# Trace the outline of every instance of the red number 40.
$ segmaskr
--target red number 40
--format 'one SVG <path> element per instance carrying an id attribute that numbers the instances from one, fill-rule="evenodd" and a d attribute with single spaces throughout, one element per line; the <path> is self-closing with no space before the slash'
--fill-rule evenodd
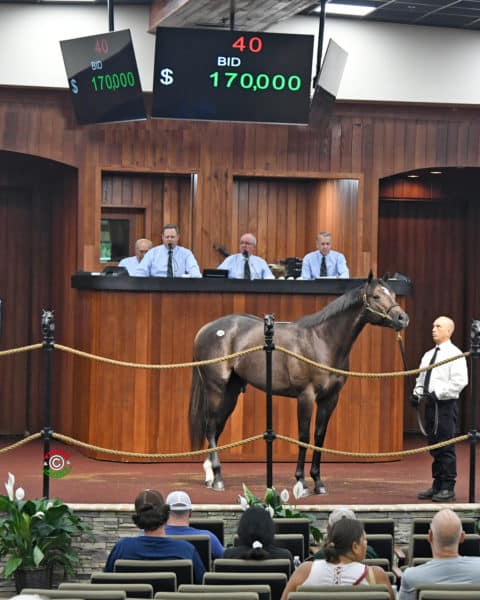
<path id="1" fill-rule="evenodd" d="M 262 39 L 256 36 L 249 38 L 247 42 L 244 36 L 240 36 L 233 42 L 232 47 L 238 49 L 241 53 L 247 49 L 253 53 L 257 53 L 261 52 L 263 45 Z"/>

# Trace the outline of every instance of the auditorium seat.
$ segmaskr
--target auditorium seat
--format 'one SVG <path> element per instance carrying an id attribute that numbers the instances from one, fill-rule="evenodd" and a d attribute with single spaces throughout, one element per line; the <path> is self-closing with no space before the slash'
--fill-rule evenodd
<path id="1" fill-rule="evenodd" d="M 201 529 L 208 530 L 214 533 L 223 546 L 224 544 L 224 530 L 225 528 L 223 519 L 213 518 L 207 518 L 191 517 L 189 521 L 190 526 L 196 528 Z"/>
<path id="2" fill-rule="evenodd" d="M 430 527 L 431 522 L 431 518 L 420 518 L 418 517 L 413 519 L 412 524 L 412 529 L 411 531 L 412 535 L 419 534 L 428 534 Z M 476 533 L 476 528 L 477 520 L 474 518 L 469 518 L 465 517 L 461 519 L 462 527 L 466 534 L 472 533 Z"/>
<path id="3" fill-rule="evenodd" d="M 480 600 L 480 590 L 441 590 L 428 589 L 420 592 L 417 600 Z"/>
<path id="4" fill-rule="evenodd" d="M 302 563 L 305 559 L 304 542 L 304 537 L 302 533 L 281 533 L 283 534 L 276 533 L 274 537 L 274 546 L 288 549 L 291 553 L 292 557 L 299 556 Z M 234 546 L 238 546 L 239 542 L 238 535 L 235 535 L 233 540 Z"/>
<path id="5" fill-rule="evenodd" d="M 155 595 L 155 600 L 205 600 L 205 594 L 201 592 L 160 592 Z M 224 593 L 221 592 L 213 594 L 209 597 L 213 600 L 259 600 L 258 594 L 254 592 L 233 592 L 229 591 Z"/>
<path id="6" fill-rule="evenodd" d="M 448 597 L 453 599 L 454 597 L 458 597 L 458 594 L 465 591 L 472 592 L 476 593 L 478 598 L 480 599 L 480 584 L 443 584 L 423 583 L 415 586 L 417 591 L 417 599 L 423 591 L 433 592 L 437 594 L 446 592 L 454 594 Z"/>
<path id="7" fill-rule="evenodd" d="M 269 585 L 256 584 L 248 584 L 242 585 L 238 584 L 230 585 L 210 585 L 204 584 L 200 585 L 194 584 L 188 585 L 187 584 L 179 586 L 178 592 L 201 592 L 208 595 L 212 595 L 221 592 L 229 592 L 252 591 L 257 593 L 260 600 L 271 600 L 271 594 Z"/>
<path id="8" fill-rule="evenodd" d="M 171 571 L 163 572 L 95 572 L 91 574 L 90 582 L 94 584 L 131 584 L 140 583 L 152 585 L 153 590 L 153 594 L 160 591 L 177 591 L 177 577 L 175 572 Z"/>
<path id="9" fill-rule="evenodd" d="M 413 566 L 421 562 L 425 562 L 425 559 L 431 559 L 432 555 L 430 543 L 429 543 L 427 534 L 416 534 L 411 536 L 409 555 L 409 564 Z M 480 535 L 476 534 L 466 534 L 463 542 L 459 546 L 459 554 L 466 556 L 480 556 Z"/>
<path id="10" fill-rule="evenodd" d="M 395 538 L 395 523 L 394 519 L 390 518 L 374 518 L 370 519 L 360 519 L 363 525 L 368 538 L 370 534 L 387 534 L 391 535 L 394 540 Z"/>
<path id="11" fill-rule="evenodd" d="M 58 587 L 59 590 L 75 590 L 92 591 L 96 589 L 101 591 L 116 590 L 125 591 L 127 598 L 137 598 L 152 599 L 154 594 L 152 585 L 140 583 L 104 583 L 98 584 L 89 582 L 85 583 L 71 582 L 61 582 Z"/>
<path id="12" fill-rule="evenodd" d="M 357 586 L 356 591 L 334 591 L 318 592 L 304 591 L 290 592 L 288 596 L 288 600 L 361 600 L 364 596 L 366 600 L 391 600 L 388 591 L 375 591 L 373 592 L 368 589 L 371 586 Z M 367 588 L 364 590 L 359 588 Z"/>
<path id="13" fill-rule="evenodd" d="M 273 519 L 275 526 L 275 532 L 280 534 L 287 533 L 302 533 L 304 537 L 304 554 L 308 557 L 310 545 L 310 519 L 301 517 L 303 518 L 275 518 Z"/>
<path id="14" fill-rule="evenodd" d="M 183 540 L 187 541 L 193 545 L 196 549 L 203 563 L 206 570 L 209 571 L 211 568 L 211 541 L 210 537 L 206 534 L 202 534 L 198 535 L 194 534 L 189 534 L 187 535 L 169 535 L 169 537 Z"/>
<path id="15" fill-rule="evenodd" d="M 215 559 L 213 566 L 215 572 L 274 572 L 283 573 L 289 578 L 291 574 L 291 563 L 289 559 L 282 559 L 249 560 L 230 558 Z"/>
<path id="16" fill-rule="evenodd" d="M 81 590 L 77 589 L 73 590 L 37 588 L 23 588 L 21 591 L 22 594 L 37 595 L 48 598 L 57 599 L 77 599 L 79 598 L 83 600 L 126 600 L 126 592 L 121 590 L 107 590 L 105 591 L 97 589 L 89 590 Z"/>
<path id="17" fill-rule="evenodd" d="M 191 559 L 156 560 L 137 560 L 117 559 L 114 564 L 114 572 L 166 572 L 175 572 L 177 580 L 177 585 L 193 583 L 193 565 Z"/>
<path id="18" fill-rule="evenodd" d="M 358 592 L 356 593 L 362 592 L 366 593 L 375 592 L 388 592 L 387 586 L 381 584 L 363 585 L 350 585 L 327 584 L 323 585 L 299 585 L 296 591 L 301 592 Z"/>
<path id="19" fill-rule="evenodd" d="M 282 594 L 287 582 L 287 576 L 285 573 L 271 572 L 206 572 L 204 575 L 204 584 L 209 585 L 246 585 L 250 584 L 259 585 L 268 585 L 271 591 L 271 600 L 280 600 Z"/>

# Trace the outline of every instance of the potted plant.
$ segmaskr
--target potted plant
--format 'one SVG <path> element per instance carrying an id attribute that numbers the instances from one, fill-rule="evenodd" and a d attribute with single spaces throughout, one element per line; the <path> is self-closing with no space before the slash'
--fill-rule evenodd
<path id="1" fill-rule="evenodd" d="M 251 506 L 261 506 L 269 512 L 272 518 L 305 518 L 310 520 L 310 532 L 316 544 L 318 544 L 322 538 L 322 534 L 319 528 L 313 526 L 314 518 L 307 514 L 298 511 L 295 506 L 288 505 L 290 495 L 287 489 L 283 489 L 280 495 L 274 487 L 267 489 L 263 500 L 254 495 L 244 483 L 242 484 L 244 495 L 240 495 L 237 500 L 244 510 Z M 297 482 L 292 490 L 295 499 L 300 499 L 305 491 L 301 482 Z"/>
<path id="2" fill-rule="evenodd" d="M 19 487 L 15 490 L 15 476 L 9 472 L 8 481 L 4 484 L 8 495 L 0 495 L 0 559 L 5 559 L 4 578 L 14 577 L 18 594 L 23 587 L 50 587 L 52 568 L 56 565 L 61 565 L 67 574 L 72 574 L 79 562 L 78 552 L 72 546 L 73 538 L 84 533 L 91 536 L 91 529 L 61 500 L 44 498 L 29 500 L 24 500 L 25 494 L 23 488 Z"/>

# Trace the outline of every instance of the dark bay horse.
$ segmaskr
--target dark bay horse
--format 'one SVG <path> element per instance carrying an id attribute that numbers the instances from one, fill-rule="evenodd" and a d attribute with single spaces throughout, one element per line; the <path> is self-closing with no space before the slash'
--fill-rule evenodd
<path id="1" fill-rule="evenodd" d="M 316 362 L 342 370 L 349 370 L 349 356 L 353 343 L 367 323 L 399 330 L 408 327 L 409 317 L 396 302 L 395 294 L 384 279 L 373 279 L 371 273 L 364 285 L 346 292 L 318 312 L 289 323 L 279 323 L 275 325 L 274 340 L 276 344 Z M 239 393 L 249 384 L 261 390 L 265 390 L 266 372 L 265 360 L 256 353 L 206 366 L 194 367 L 189 410 L 190 432 L 192 449 L 200 449 L 206 439 L 212 451 L 209 455 L 212 475 L 205 482 L 216 490 L 224 490 L 220 461 L 215 448 L 228 418 L 236 406 Z M 278 351 L 273 351 L 272 370 L 273 394 L 298 398 L 297 415 L 299 440 L 308 444 L 311 419 L 315 402 L 317 406 L 314 438 L 315 446 L 322 447 L 329 420 L 338 400 L 338 395 L 346 380 L 345 376 L 325 371 Z M 208 323 L 199 330 L 194 340 L 194 361 L 201 361 L 232 354 L 264 343 L 264 321 L 256 316 L 245 314 L 232 314 Z M 313 451 L 310 474 L 314 482 L 314 494 L 327 493 L 320 476 L 320 452 Z M 295 476 L 302 483 L 307 495 L 308 489 L 304 476 L 306 449 L 300 446 Z"/>

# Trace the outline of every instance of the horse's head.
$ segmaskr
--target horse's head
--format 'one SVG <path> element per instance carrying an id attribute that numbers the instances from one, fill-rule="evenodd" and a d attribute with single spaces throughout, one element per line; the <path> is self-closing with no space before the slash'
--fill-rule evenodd
<path id="1" fill-rule="evenodd" d="M 387 282 L 387 275 L 380 279 L 374 279 L 371 271 L 368 278 L 362 293 L 366 317 L 368 323 L 394 328 L 397 332 L 407 327 L 409 323 L 409 318 L 406 312 L 396 302 L 396 295 Z"/>

